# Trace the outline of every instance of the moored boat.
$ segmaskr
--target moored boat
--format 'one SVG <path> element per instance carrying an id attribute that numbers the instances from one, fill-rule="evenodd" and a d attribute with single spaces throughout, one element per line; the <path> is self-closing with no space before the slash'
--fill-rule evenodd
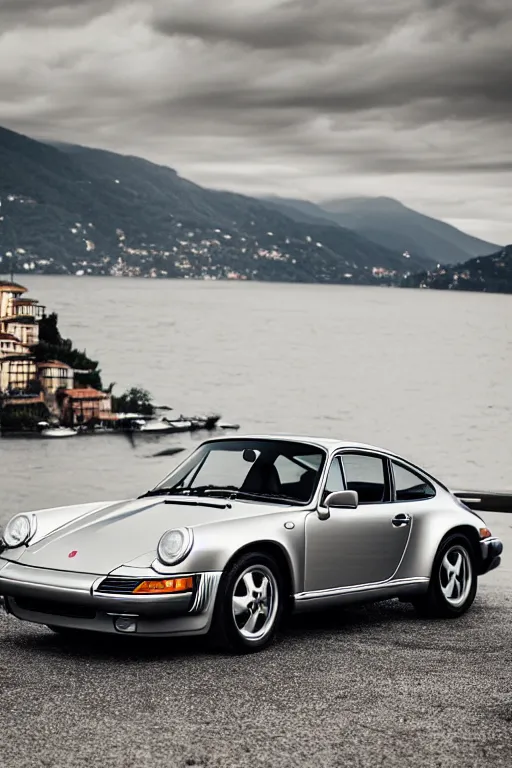
<path id="1" fill-rule="evenodd" d="M 172 431 L 172 428 L 167 421 L 155 419 L 148 419 L 150 420 L 138 424 L 138 430 L 142 432 L 168 432 Z"/>
<path id="2" fill-rule="evenodd" d="M 44 428 L 41 432 L 41 437 L 46 438 L 58 439 L 72 437 L 78 435 L 77 430 L 70 428 L 59 426 L 57 427 L 52 427 Z"/>
<path id="3" fill-rule="evenodd" d="M 178 419 L 176 420 L 166 420 L 167 424 L 171 427 L 173 431 L 181 432 L 182 431 L 190 431 L 192 427 L 192 421 L 185 419 Z"/>

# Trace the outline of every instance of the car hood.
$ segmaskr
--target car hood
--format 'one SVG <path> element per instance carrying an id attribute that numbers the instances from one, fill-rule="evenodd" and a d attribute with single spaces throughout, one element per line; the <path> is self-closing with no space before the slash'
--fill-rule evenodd
<path id="1" fill-rule="evenodd" d="M 131 561 L 146 557 L 148 567 L 155 557 L 158 542 L 163 533 L 171 528 L 186 526 L 195 527 L 230 520 L 267 514 L 278 508 L 265 504 L 255 504 L 233 501 L 227 506 L 223 500 L 210 498 L 203 503 L 198 500 L 169 500 L 152 497 L 99 505 L 83 505 L 35 513 L 38 519 L 38 534 L 20 556 L 9 558 L 30 566 L 103 575 L 122 565 L 129 565 Z M 10 556 L 8 550 L 2 557 Z"/>

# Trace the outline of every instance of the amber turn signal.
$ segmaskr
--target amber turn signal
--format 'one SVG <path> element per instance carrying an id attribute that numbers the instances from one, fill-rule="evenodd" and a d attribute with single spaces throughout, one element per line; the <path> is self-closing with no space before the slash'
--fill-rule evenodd
<path id="1" fill-rule="evenodd" d="M 480 538 L 482 539 L 490 537 L 492 535 L 490 530 L 488 528 L 484 527 L 479 529 Z"/>
<path id="2" fill-rule="evenodd" d="M 193 577 L 184 577 L 180 578 L 155 580 L 145 580 L 134 589 L 133 594 L 168 594 L 192 591 L 194 584 Z"/>

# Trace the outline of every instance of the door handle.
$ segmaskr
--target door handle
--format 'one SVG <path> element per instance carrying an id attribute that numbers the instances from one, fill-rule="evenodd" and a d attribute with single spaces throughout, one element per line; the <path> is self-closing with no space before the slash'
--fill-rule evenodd
<path id="1" fill-rule="evenodd" d="M 398 513 L 391 521 L 394 527 L 401 527 L 405 526 L 410 525 L 411 519 L 410 515 L 403 513 Z"/>

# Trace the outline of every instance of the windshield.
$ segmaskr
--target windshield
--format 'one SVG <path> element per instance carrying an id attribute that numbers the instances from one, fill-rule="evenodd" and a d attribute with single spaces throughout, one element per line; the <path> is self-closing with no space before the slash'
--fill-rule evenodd
<path id="1" fill-rule="evenodd" d="M 307 504 L 313 498 L 325 460 L 325 451 L 318 447 L 290 441 L 277 440 L 234 439 L 205 443 L 149 494 L 154 495 L 172 494 L 216 496 L 294 504 Z"/>

